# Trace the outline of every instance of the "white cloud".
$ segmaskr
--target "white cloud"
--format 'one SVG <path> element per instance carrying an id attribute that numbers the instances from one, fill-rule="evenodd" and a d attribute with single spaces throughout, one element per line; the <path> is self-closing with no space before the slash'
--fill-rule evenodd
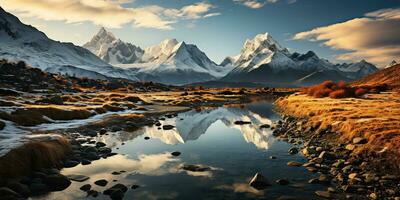
<path id="1" fill-rule="evenodd" d="M 119 28 L 123 25 L 132 23 L 137 27 L 152 28 L 168 30 L 173 29 L 172 25 L 180 20 L 208 18 L 207 17 L 219 15 L 221 13 L 215 13 L 209 12 L 215 7 L 209 3 L 202 2 L 191 5 L 185 6 L 179 9 L 164 8 L 156 5 L 133 8 L 126 8 L 121 5 L 132 2 L 130 0 L 1 0 L 0 5 L 7 10 L 16 11 L 24 17 L 35 17 L 44 20 L 56 20 L 65 21 L 69 23 L 91 22 L 95 24 L 111 28 Z"/>
<path id="2" fill-rule="evenodd" d="M 254 9 L 258 9 L 263 7 L 266 3 L 266 1 L 254 0 L 234 0 L 235 3 L 241 4 L 247 7 Z"/>
<path id="3" fill-rule="evenodd" d="M 240 4 L 252 9 L 258 9 L 263 7 L 267 4 L 271 4 L 276 3 L 280 0 L 233 0 L 235 3 Z"/>
<path id="4" fill-rule="evenodd" d="M 312 41 L 322 41 L 323 44 L 334 49 L 346 50 L 349 53 L 342 54 L 337 56 L 338 59 L 343 60 L 356 61 L 361 59 L 365 59 L 379 65 L 385 65 L 392 60 L 400 57 L 400 39 L 399 35 L 400 29 L 400 9 L 385 9 L 365 14 L 365 17 L 352 19 L 344 22 L 316 28 L 309 31 L 301 32 L 296 34 L 293 39 L 298 40 L 306 39 Z"/>

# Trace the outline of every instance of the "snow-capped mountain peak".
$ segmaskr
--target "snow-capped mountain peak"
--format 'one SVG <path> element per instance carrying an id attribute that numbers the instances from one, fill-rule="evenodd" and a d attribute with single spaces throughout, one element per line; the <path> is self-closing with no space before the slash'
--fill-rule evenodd
<path id="1" fill-rule="evenodd" d="M 119 39 L 114 36 L 114 34 L 108 31 L 103 27 L 102 27 L 92 39 L 87 43 L 82 46 L 89 50 L 103 60 L 111 64 L 127 64 L 132 63 L 141 62 L 141 58 L 144 52 L 141 48 L 134 45 L 130 43 L 126 43 Z"/>

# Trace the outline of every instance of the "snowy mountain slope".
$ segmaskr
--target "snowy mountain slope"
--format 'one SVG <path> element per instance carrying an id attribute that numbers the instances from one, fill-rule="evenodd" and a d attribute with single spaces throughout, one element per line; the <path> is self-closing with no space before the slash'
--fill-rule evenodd
<path id="1" fill-rule="evenodd" d="M 106 62 L 112 64 L 127 64 L 132 63 L 141 62 L 141 58 L 144 52 L 141 48 L 134 45 L 130 43 L 126 43 L 115 37 L 112 33 L 107 31 L 103 26 L 96 35 L 87 43 L 82 46 L 89 50 L 96 55 Z"/>
<path id="2" fill-rule="evenodd" d="M 385 66 L 385 68 L 389 68 L 398 64 L 396 60 L 393 60 L 393 61 L 389 63 L 389 64 Z"/>
<path id="3" fill-rule="evenodd" d="M 175 39 L 166 39 L 159 44 L 146 48 L 142 57 L 142 63 L 136 63 L 127 65 L 121 64 L 115 65 L 122 68 L 134 70 L 137 72 L 137 76 L 142 80 L 148 80 L 161 82 L 163 83 L 180 85 L 189 83 L 213 80 L 224 76 L 233 68 L 226 66 L 219 66 L 209 59 L 206 54 L 199 49 L 196 45 L 179 42 Z"/>
<path id="4" fill-rule="evenodd" d="M 63 73 L 67 71 L 71 74 L 76 74 L 76 76 L 91 75 L 98 78 L 100 74 L 119 78 L 124 77 L 134 80 L 137 78 L 130 72 L 125 72 L 106 63 L 86 49 L 76 46 L 71 43 L 62 43 L 50 39 L 43 33 L 31 26 L 23 24 L 18 18 L 0 8 L 0 58 L 6 59 L 12 61 L 17 61 L 22 60 L 31 66 L 39 68 L 45 71 L 51 71 L 54 73 Z M 62 70 L 64 66 L 68 66 L 69 70 Z M 78 71 L 73 72 L 74 69 L 78 69 Z"/>
<path id="5" fill-rule="evenodd" d="M 257 35 L 252 39 L 246 41 L 237 59 L 226 58 L 223 63 L 231 65 L 235 68 L 227 75 L 221 79 L 224 81 L 250 82 L 289 83 L 307 84 L 308 81 L 313 83 L 330 78 L 334 80 L 353 80 L 365 76 L 378 70 L 375 66 L 365 61 L 356 63 L 335 65 L 324 59 L 319 58 L 314 52 L 310 51 L 305 54 L 295 53 L 291 54 L 287 49 L 280 46 L 278 42 L 272 38 L 270 34 L 266 33 Z"/>

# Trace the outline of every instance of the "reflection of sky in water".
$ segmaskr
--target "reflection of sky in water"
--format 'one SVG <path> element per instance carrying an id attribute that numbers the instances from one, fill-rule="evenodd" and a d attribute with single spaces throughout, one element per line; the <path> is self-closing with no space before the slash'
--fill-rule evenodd
<path id="1" fill-rule="evenodd" d="M 276 121 L 277 117 L 271 110 L 271 104 L 250 105 L 246 109 L 234 108 L 221 108 L 199 112 L 191 111 L 181 114 L 175 119 L 169 119 L 164 123 L 176 125 L 176 129 L 168 131 L 159 130 L 153 127 L 138 131 L 145 134 L 131 133 L 135 136 L 118 137 L 127 143 L 114 151 L 123 154 L 93 162 L 91 165 L 77 167 L 63 170 L 63 174 L 82 174 L 90 176 L 90 179 L 82 183 L 75 183 L 65 191 L 52 194 L 46 198 L 57 199 L 82 199 L 86 196 L 84 192 L 79 191 L 79 187 L 87 183 L 92 183 L 99 179 L 104 178 L 110 181 L 115 180 L 126 185 L 137 184 L 142 187 L 135 190 L 130 190 L 125 194 L 126 199 L 255 199 L 274 199 L 284 195 L 293 195 L 301 199 L 315 199 L 314 192 L 319 186 L 306 184 L 311 175 L 304 168 L 288 167 L 286 163 L 293 160 L 300 161 L 306 160 L 298 155 L 291 156 L 286 152 L 291 146 L 283 142 L 277 141 L 272 137 L 270 130 L 260 130 L 258 125 L 271 123 L 271 119 Z M 248 181 L 256 172 L 260 172 L 272 182 L 281 178 L 288 178 L 293 184 L 286 186 L 274 185 L 264 191 L 258 191 L 248 186 Z M 199 164 L 212 167 L 212 171 L 202 172 L 187 172 L 180 169 L 183 164 Z M 238 126 L 232 123 L 237 120 L 252 121 L 251 125 Z M 110 174 L 114 171 L 126 170 L 127 172 L 117 176 Z M 179 151 L 183 154 L 175 158 L 169 154 L 174 151 Z M 276 160 L 267 159 L 270 155 L 278 156 Z M 96 187 L 93 188 L 101 192 L 106 188 Z M 144 140 L 145 135 L 150 135 L 152 139 Z M 254 113 L 261 109 L 264 113 Z M 134 138 L 127 141 L 123 138 Z M 98 199 L 105 198 L 101 195 Z M 109 137 L 104 141 L 110 141 Z M 109 183 L 109 187 L 115 183 Z"/>

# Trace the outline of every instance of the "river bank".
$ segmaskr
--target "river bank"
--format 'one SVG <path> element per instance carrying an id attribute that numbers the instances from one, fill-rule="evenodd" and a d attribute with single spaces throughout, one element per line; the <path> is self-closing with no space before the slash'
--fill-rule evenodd
<path id="1" fill-rule="evenodd" d="M 302 165 L 309 171 L 321 173 L 321 177 L 316 180 L 310 180 L 310 182 L 321 182 L 321 178 L 329 187 L 321 195 L 331 198 L 335 198 L 335 191 L 345 192 L 349 198 L 382 199 L 399 199 L 400 194 L 399 185 L 399 150 L 398 146 L 400 125 L 400 104 L 397 93 L 368 94 L 364 99 L 348 99 L 315 98 L 304 95 L 296 94 L 278 99 L 276 103 L 279 111 L 285 115 L 284 119 L 274 132 L 276 136 L 288 141 L 304 140 L 304 147 L 301 152 L 310 160 Z"/>

